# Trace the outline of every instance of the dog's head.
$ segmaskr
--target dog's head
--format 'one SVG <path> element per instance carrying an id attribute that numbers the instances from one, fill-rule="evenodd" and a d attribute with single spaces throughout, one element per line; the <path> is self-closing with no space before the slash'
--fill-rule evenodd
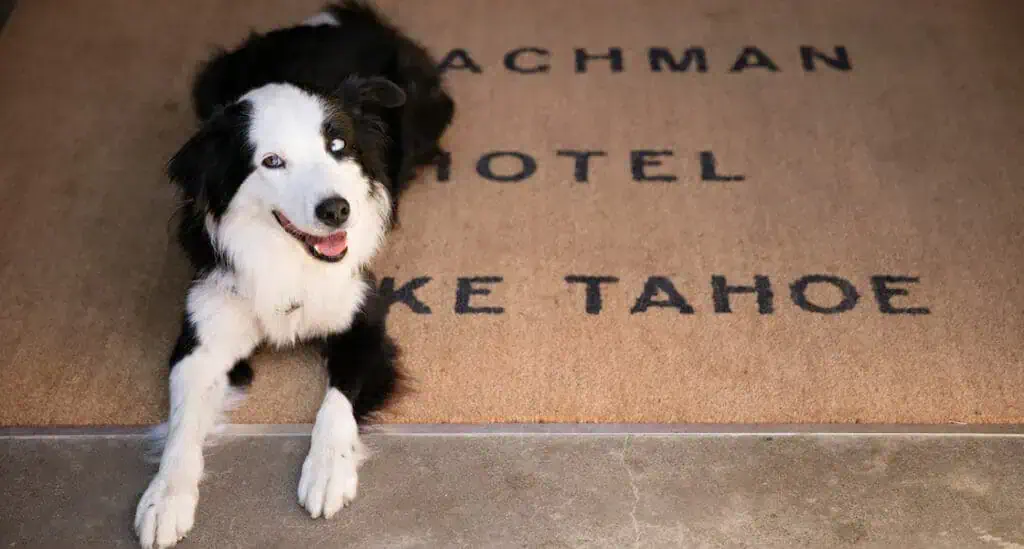
<path id="1" fill-rule="evenodd" d="M 390 226 L 392 185 L 384 161 L 388 138 L 379 118 L 373 114 L 377 109 L 399 107 L 406 97 L 397 85 L 380 78 L 351 78 L 335 93 L 316 93 L 287 84 L 269 84 L 254 90 L 210 116 L 173 157 L 168 166 L 169 177 L 204 218 L 211 236 L 229 257 L 249 246 L 264 246 L 270 241 L 302 250 L 313 261 L 331 263 L 342 262 L 363 265 L 374 256 Z"/>

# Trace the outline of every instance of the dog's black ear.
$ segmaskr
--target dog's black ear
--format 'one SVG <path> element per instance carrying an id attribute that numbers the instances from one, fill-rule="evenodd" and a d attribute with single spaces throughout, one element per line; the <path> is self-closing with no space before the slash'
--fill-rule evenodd
<path id="1" fill-rule="evenodd" d="M 209 174 L 211 160 L 215 158 L 215 143 L 216 137 L 208 128 L 204 126 L 188 139 L 172 157 L 167 165 L 167 174 L 173 184 L 179 187 L 187 198 L 205 207 L 205 195 L 204 191 Z"/>
<path id="2" fill-rule="evenodd" d="M 368 100 L 376 103 L 386 108 L 395 108 L 403 105 L 406 101 L 406 95 L 402 89 L 396 84 L 388 79 L 377 77 L 367 79 L 362 85 L 363 95 Z"/>
<path id="3" fill-rule="evenodd" d="M 237 104 L 214 112 L 171 158 L 166 169 L 169 179 L 182 190 L 186 198 L 195 203 L 200 210 L 213 212 L 218 218 L 227 207 L 232 195 L 248 172 L 247 168 L 251 163 L 251 151 L 245 140 L 245 120 L 248 108 L 243 105 Z"/>
<path id="4" fill-rule="evenodd" d="M 367 104 L 377 105 L 386 108 L 395 108 L 403 105 L 406 101 L 406 94 L 397 84 L 383 77 L 374 77 L 364 78 L 357 76 L 348 77 L 343 86 L 343 98 L 350 107 L 359 108 Z"/>

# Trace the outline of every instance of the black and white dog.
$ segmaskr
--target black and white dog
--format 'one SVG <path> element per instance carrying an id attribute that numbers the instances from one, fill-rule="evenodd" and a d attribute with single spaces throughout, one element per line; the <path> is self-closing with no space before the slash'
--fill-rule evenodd
<path id="1" fill-rule="evenodd" d="M 313 517 L 331 517 L 357 495 L 357 470 L 364 455 L 358 427 L 386 405 L 400 385 L 399 349 L 384 329 L 385 308 L 379 302 L 367 267 L 395 223 L 399 194 L 415 177 L 416 170 L 440 154 L 439 140 L 452 121 L 454 106 L 430 54 L 367 5 L 351 1 L 331 5 L 300 25 L 251 36 L 235 50 L 218 52 L 198 71 L 192 98 L 201 126 L 168 163 L 168 175 L 184 196 L 178 237 L 196 271 L 186 297 L 184 325 L 170 357 L 170 411 L 159 469 L 138 504 L 134 525 L 142 547 L 171 547 L 193 527 L 204 461 L 203 445 L 221 416 L 233 388 L 247 385 L 253 376 L 247 360 L 259 345 L 313 344 L 322 348 L 330 383 L 316 418 L 310 448 L 298 482 L 298 500 Z"/>

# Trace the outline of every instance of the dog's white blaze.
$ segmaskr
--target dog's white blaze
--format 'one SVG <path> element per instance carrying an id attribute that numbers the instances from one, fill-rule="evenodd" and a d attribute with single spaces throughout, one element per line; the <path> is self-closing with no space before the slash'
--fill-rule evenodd
<path id="1" fill-rule="evenodd" d="M 357 496 L 358 485 L 358 468 L 367 456 L 360 437 L 350 401 L 339 391 L 331 387 L 327 392 L 317 415 L 312 433 L 310 449 L 303 465 L 298 488 L 298 499 L 314 519 L 322 516 L 328 519 Z"/>
<path id="2" fill-rule="evenodd" d="M 254 221 L 269 222 L 279 229 L 270 213 L 271 209 L 280 209 L 301 231 L 325 237 L 331 231 L 315 218 L 315 206 L 328 196 L 339 195 L 349 201 L 351 208 L 350 219 L 346 225 L 349 235 L 348 262 L 364 263 L 370 260 L 382 243 L 390 215 L 390 200 L 380 183 L 369 179 L 357 162 L 349 158 L 339 161 L 327 151 L 328 144 L 322 132 L 330 107 L 318 98 L 290 84 L 269 84 L 250 92 L 243 97 L 253 105 L 248 138 L 254 147 L 257 169 L 246 179 L 233 199 L 227 215 L 235 208 L 247 211 L 246 215 L 257 216 Z M 283 169 L 268 169 L 259 165 L 259 160 L 268 153 L 278 154 L 287 162 Z M 282 232 L 281 237 L 292 238 Z"/>

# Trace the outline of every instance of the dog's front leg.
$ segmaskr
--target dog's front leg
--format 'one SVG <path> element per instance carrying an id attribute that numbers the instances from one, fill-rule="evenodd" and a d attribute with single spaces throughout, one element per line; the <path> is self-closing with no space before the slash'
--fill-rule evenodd
<path id="1" fill-rule="evenodd" d="M 213 273 L 195 284 L 189 291 L 185 324 L 171 359 L 170 390 L 170 410 L 166 437 L 158 471 L 138 503 L 135 521 L 135 528 L 141 544 L 145 549 L 170 547 L 184 537 L 192 527 L 198 500 L 198 488 L 203 472 L 203 443 L 222 413 L 229 385 L 228 373 L 236 363 L 247 358 L 259 342 L 260 332 L 249 307 L 233 293 L 226 277 Z"/>
<path id="2" fill-rule="evenodd" d="M 359 312 L 349 330 L 327 337 L 324 342 L 324 355 L 329 374 L 330 384 L 316 418 L 312 434 L 310 449 L 302 468 L 297 497 L 313 518 L 329 518 L 356 497 L 358 485 L 358 467 L 366 456 L 359 434 L 359 424 L 365 421 L 369 415 L 383 407 L 395 391 L 398 381 L 398 348 L 385 332 L 382 321 L 371 319 Z"/>

